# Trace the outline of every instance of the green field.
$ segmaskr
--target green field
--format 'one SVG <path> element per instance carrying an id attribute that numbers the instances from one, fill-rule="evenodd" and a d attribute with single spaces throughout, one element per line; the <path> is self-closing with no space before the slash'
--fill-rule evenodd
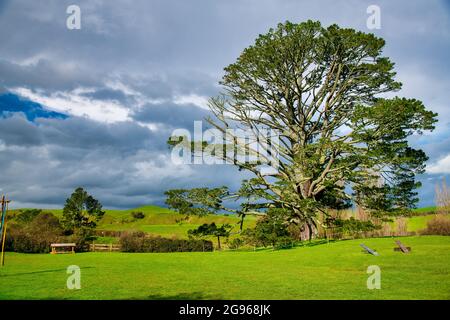
<path id="1" fill-rule="evenodd" d="M 413 247 L 410 255 L 393 251 L 394 238 L 378 238 L 341 241 L 282 250 L 240 251 L 229 251 L 206 253 L 86 253 L 71 255 L 30 254 L 6 253 L 6 266 L 0 269 L 0 299 L 7 299 L 450 299 L 450 237 L 434 236 L 402 237 L 403 244 Z M 70 265 L 78 265 L 81 269 L 81 290 L 66 289 L 66 268 Z M 378 265 L 381 269 L 381 290 L 370 290 L 366 288 L 367 275 L 366 270 L 369 265 Z M 362 253 L 359 246 L 361 242 L 377 250 L 381 256 L 374 256 Z"/>

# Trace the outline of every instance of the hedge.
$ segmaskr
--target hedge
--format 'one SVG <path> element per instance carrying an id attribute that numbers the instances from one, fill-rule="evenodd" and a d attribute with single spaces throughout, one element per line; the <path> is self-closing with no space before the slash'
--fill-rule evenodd
<path id="1" fill-rule="evenodd" d="M 121 251 L 126 252 L 200 252 L 213 251 L 213 242 L 205 240 L 183 239 L 172 239 L 160 237 L 150 237 L 142 232 L 132 232 L 130 233 L 124 233 L 120 239 Z"/>

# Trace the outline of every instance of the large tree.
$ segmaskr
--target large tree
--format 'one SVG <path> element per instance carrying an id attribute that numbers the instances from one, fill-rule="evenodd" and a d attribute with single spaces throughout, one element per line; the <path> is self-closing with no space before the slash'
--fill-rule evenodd
<path id="1" fill-rule="evenodd" d="M 401 83 L 395 80 L 394 63 L 381 54 L 386 41 L 373 35 L 332 25 L 326 28 L 318 22 L 309 21 L 298 24 L 287 22 L 258 37 L 254 44 L 245 49 L 234 64 L 227 66 L 221 83 L 224 89 L 221 95 L 210 100 L 210 106 L 213 116 L 207 119 L 212 126 L 223 133 L 224 145 L 235 144 L 235 149 L 247 150 L 262 161 L 244 161 L 226 152 L 216 152 L 215 156 L 220 157 L 242 169 L 252 172 L 255 176 L 244 183 L 238 195 L 259 200 L 245 203 L 243 212 L 263 210 L 271 207 L 288 209 L 288 222 L 307 226 L 311 234 L 318 225 L 318 212 L 328 213 L 327 208 L 343 208 L 355 203 L 371 214 L 380 216 L 397 214 L 414 206 L 417 194 L 414 190 L 421 185 L 415 179 L 415 175 L 423 172 L 427 157 L 423 151 L 411 147 L 407 139 L 413 134 L 434 129 L 436 114 L 427 110 L 419 100 L 394 97 L 391 93 L 401 89 Z M 256 139 L 250 143 L 231 133 L 229 128 L 238 128 L 253 132 L 257 138 L 264 129 L 279 133 L 277 139 Z M 280 161 L 274 165 L 265 161 L 275 157 Z M 268 164 L 273 170 L 267 170 Z"/>

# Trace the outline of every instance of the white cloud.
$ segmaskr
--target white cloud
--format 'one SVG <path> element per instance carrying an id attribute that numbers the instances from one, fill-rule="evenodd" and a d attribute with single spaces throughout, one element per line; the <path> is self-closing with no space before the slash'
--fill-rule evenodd
<path id="1" fill-rule="evenodd" d="M 97 121 L 111 123 L 130 120 L 129 115 L 129 109 L 121 105 L 114 101 L 107 101 L 93 99 L 80 95 L 84 93 L 93 92 L 93 89 L 85 88 L 78 88 L 75 90 L 68 92 L 56 92 L 48 96 L 40 92 L 35 92 L 25 88 L 14 88 L 11 91 L 21 96 L 43 105 L 44 106 L 55 111 L 71 115 L 84 117 Z"/>
<path id="2" fill-rule="evenodd" d="M 172 179 L 189 177 L 195 175 L 192 167 L 185 165 L 181 165 L 173 163 L 169 155 L 157 155 L 158 161 L 151 160 L 141 161 L 134 163 L 134 167 L 136 170 L 133 175 L 134 175 L 134 179 L 145 179 L 143 180 L 151 179 L 160 183 L 167 179 Z"/>
<path id="3" fill-rule="evenodd" d="M 446 173 L 444 174 L 450 173 L 450 154 L 447 155 L 447 156 L 428 166 L 427 171 L 428 173 L 437 174 Z"/>
<path id="4" fill-rule="evenodd" d="M 430 72 L 425 67 L 417 66 L 407 66 L 398 71 L 398 78 L 403 84 L 402 90 L 398 95 L 407 97 L 408 98 L 415 98 L 424 102 L 426 107 L 439 114 L 442 123 L 445 123 L 449 116 L 449 109 L 446 95 L 441 94 L 450 90 L 450 83 L 449 79 L 441 78 L 437 77 L 437 75 Z"/>
<path id="5" fill-rule="evenodd" d="M 185 104 L 193 104 L 203 109 L 208 110 L 209 110 L 208 103 L 208 98 L 206 97 L 195 94 L 191 94 L 189 95 L 181 95 L 176 97 L 174 101 L 174 103 L 182 105 Z"/>

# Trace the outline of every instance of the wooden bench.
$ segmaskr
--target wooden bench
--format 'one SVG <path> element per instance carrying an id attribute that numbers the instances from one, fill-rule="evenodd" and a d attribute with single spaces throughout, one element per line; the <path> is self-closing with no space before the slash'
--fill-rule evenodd
<path id="1" fill-rule="evenodd" d="M 51 254 L 66 253 L 70 253 L 74 254 L 75 252 L 75 248 L 76 244 L 74 243 L 55 243 L 51 244 Z M 71 249 L 69 251 L 65 250 L 57 250 L 57 248 L 67 248 Z"/>
<path id="2" fill-rule="evenodd" d="M 395 248 L 394 247 L 394 251 L 400 251 L 404 253 L 409 253 L 411 251 L 411 247 L 406 247 L 398 240 L 395 241 L 395 243 L 399 246 Z"/>
<path id="3" fill-rule="evenodd" d="M 369 248 L 365 245 L 364 244 L 360 244 L 360 246 L 364 249 L 366 253 L 369 253 L 373 255 L 377 256 L 379 255 L 377 251 L 376 253 L 376 251 Z"/>

